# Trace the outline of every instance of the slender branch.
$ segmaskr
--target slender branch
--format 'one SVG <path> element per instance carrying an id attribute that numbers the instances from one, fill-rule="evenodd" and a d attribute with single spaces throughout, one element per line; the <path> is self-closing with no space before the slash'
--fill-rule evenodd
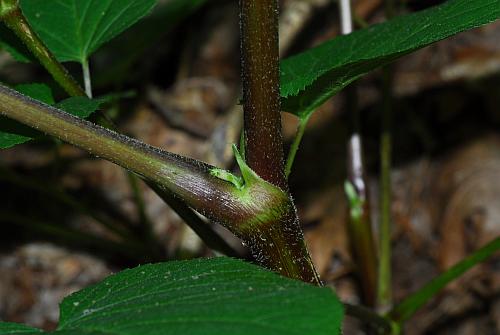
<path id="1" fill-rule="evenodd" d="M 300 118 L 295 137 L 291 145 L 286 162 L 285 169 L 285 175 L 287 179 L 291 172 L 292 167 L 300 144 L 302 139 L 309 120 L 311 113 L 306 116 Z"/>
<path id="2" fill-rule="evenodd" d="M 380 254 L 378 286 L 378 304 L 381 309 L 385 309 L 391 305 L 392 296 L 391 291 L 391 260 L 392 256 L 391 239 L 391 182 L 390 176 L 391 164 L 391 155 L 392 139 L 390 127 L 391 114 L 389 102 L 390 98 L 386 93 L 384 99 L 383 116 L 380 149 L 380 199 L 381 213 L 379 233 L 379 242 Z M 386 69 L 384 72 L 384 88 L 389 86 L 388 80 L 390 75 Z"/>
<path id="3" fill-rule="evenodd" d="M 237 155 L 238 163 L 243 176 L 243 181 L 229 172 L 218 169 L 207 164 L 164 151 L 78 118 L 32 99 L 25 97 L 13 90 L 0 86 L 0 114 L 18 121 L 76 146 L 92 154 L 111 161 L 133 172 L 171 192 L 191 207 L 210 219 L 222 224 L 248 244 L 254 255 L 262 265 L 289 277 L 319 284 L 319 280 L 307 250 L 292 200 L 286 192 L 261 178 Z"/>
<path id="4" fill-rule="evenodd" d="M 283 143 L 281 131 L 280 99 L 279 92 L 279 62 L 278 29 L 278 0 L 240 0 L 241 51 L 244 111 L 244 124 L 246 140 L 246 160 L 251 169 L 255 171 L 260 177 L 284 190 L 288 189 L 284 171 L 284 164 Z"/>
<path id="5" fill-rule="evenodd" d="M 346 89 L 346 107 L 347 111 L 351 117 L 352 128 L 347 147 L 347 174 L 346 191 L 350 204 L 350 212 L 348 230 L 353 255 L 357 265 L 357 273 L 363 293 L 363 298 L 367 305 L 372 306 L 375 304 L 377 285 L 377 257 L 373 237 L 368 192 L 368 186 L 366 181 L 362 139 L 360 127 L 360 116 L 359 109 L 357 105 L 357 90 L 356 86 L 352 85 Z M 350 0 L 339 0 L 339 6 L 341 21 L 341 31 L 343 35 L 351 33 L 353 29 L 351 5 Z"/>
<path id="6" fill-rule="evenodd" d="M 348 157 L 347 161 L 348 181 L 352 188 L 351 194 L 346 192 L 350 201 L 350 212 L 348 230 L 354 258 L 358 267 L 358 275 L 363 291 L 363 296 L 367 305 L 372 306 L 375 304 L 377 288 L 377 258 L 371 223 L 369 200 L 364 172 L 364 166 L 361 137 L 356 131 L 351 136 L 348 142 Z"/>
<path id="7" fill-rule="evenodd" d="M 377 297 L 378 307 L 382 310 L 386 310 L 391 307 L 392 301 L 392 295 L 391 291 L 392 283 L 392 276 L 391 261 L 392 257 L 391 238 L 391 183 L 392 139 L 391 127 L 392 111 L 392 67 L 388 66 L 383 69 L 383 94 L 382 117 L 380 143 L 380 212 L 381 214 L 379 232 L 379 243 L 380 259 L 378 273 L 378 288 Z M 385 6 L 386 18 L 389 19 L 394 16 L 394 0 L 385 0 Z"/>
<path id="8" fill-rule="evenodd" d="M 61 87 L 72 96 L 86 96 L 85 92 L 64 67 L 58 62 L 54 56 L 41 40 L 31 27 L 22 13 L 17 0 L 0 0 L 0 18 L 21 40 L 47 70 Z"/>
<path id="9" fill-rule="evenodd" d="M 220 213 L 220 209 L 214 208 L 213 200 L 219 199 L 224 201 L 226 211 L 232 211 L 239 201 L 233 190 L 232 185 L 210 174 L 211 166 L 154 148 L 143 143 L 86 121 L 34 100 L 23 96 L 16 92 L 5 87 L 0 87 L 0 96 L 1 114 L 77 146 L 95 155 L 109 160 L 169 189 L 185 199 L 201 210 L 216 213 Z M 228 218 L 229 213 L 224 215 Z"/>
<path id="10" fill-rule="evenodd" d="M 74 86 L 76 82 L 66 71 L 66 77 L 57 77 L 58 74 L 65 69 L 60 64 L 33 31 L 18 8 L 17 1 L 2 0 L 11 4 L 11 8 L 7 12 L 15 11 L 16 15 L 5 21 L 16 33 L 44 65 L 49 64 L 47 68 L 54 77 L 68 92 L 71 95 L 86 95 L 92 99 L 92 93 L 91 78 L 88 59 L 82 62 L 82 69 L 85 87 L 84 93 L 79 86 L 76 90 Z M 220 249 L 220 251 L 229 255 L 236 256 L 235 251 L 230 248 L 217 234 L 207 227 L 207 225 L 199 219 L 193 222 L 192 218 L 197 217 L 186 205 L 182 206 L 179 203 L 173 207 L 181 210 L 180 216 L 191 221 L 187 223 L 197 232 L 202 233 L 202 237 L 209 238 L 209 245 L 214 244 L 215 249 Z M 137 192 L 135 192 L 135 198 L 142 222 L 146 223 L 148 221 L 145 215 L 144 206 Z M 132 189 L 136 191 L 137 181 L 137 177 L 129 172 L 127 172 L 128 178 Z M 111 121 L 110 122 L 103 113 L 102 121 L 109 125 L 110 128 L 115 128 Z M 163 198 L 166 199 L 160 191 L 156 188 L 157 193 Z M 192 215 L 184 215 L 187 211 L 191 211 Z M 61 71 L 50 71 L 50 69 L 60 69 Z M 22 29 L 16 28 L 22 24 Z M 149 240 L 154 238 L 148 235 Z M 171 200 L 170 205 L 175 200 Z M 194 226 L 195 222 L 199 226 Z"/>

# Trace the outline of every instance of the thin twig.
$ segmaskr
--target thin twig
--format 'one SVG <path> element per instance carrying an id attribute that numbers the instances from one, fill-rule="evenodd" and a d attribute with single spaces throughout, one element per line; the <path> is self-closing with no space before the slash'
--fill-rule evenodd
<path id="1" fill-rule="evenodd" d="M 287 179 L 291 172 L 292 167 L 300 144 L 302 139 L 309 120 L 311 114 L 299 119 L 299 122 L 294 140 L 293 141 L 289 150 L 285 167 L 285 175 Z"/>
<path id="2" fill-rule="evenodd" d="M 357 274 L 362 288 L 364 301 L 370 306 L 374 305 L 375 301 L 377 282 L 377 256 L 375 251 L 369 206 L 368 189 L 365 173 L 365 167 L 361 132 L 360 127 L 360 116 L 359 109 L 357 105 L 357 91 L 355 85 L 351 85 L 345 91 L 347 113 L 351 116 L 352 130 L 348 140 L 347 149 L 348 156 L 347 161 L 347 175 L 348 181 L 352 186 L 352 194 L 347 194 L 350 199 L 350 213 L 348 229 L 353 255 L 356 261 L 358 270 Z M 353 30 L 352 13 L 350 0 L 340 0 L 339 5 L 341 24 L 341 31 L 343 35 L 351 33 Z"/>
<path id="3" fill-rule="evenodd" d="M 377 298 L 378 308 L 382 311 L 389 309 L 392 304 L 392 295 L 391 291 L 392 285 L 392 274 L 391 261 L 392 257 L 391 236 L 391 175 L 392 147 L 392 133 L 391 129 L 392 109 L 392 93 L 393 73 L 391 65 L 383 68 L 383 92 L 381 132 L 380 141 L 380 216 L 379 239 L 379 253 L 380 257 L 378 275 L 378 289 Z M 385 0 L 385 4 L 386 18 L 389 19 L 394 16 L 394 4 L 393 0 Z"/>

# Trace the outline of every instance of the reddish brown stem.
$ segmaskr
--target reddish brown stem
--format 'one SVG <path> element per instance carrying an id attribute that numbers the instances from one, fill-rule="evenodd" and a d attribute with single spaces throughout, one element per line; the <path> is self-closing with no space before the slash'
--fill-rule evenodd
<path id="1" fill-rule="evenodd" d="M 246 142 L 246 159 L 249 166 L 263 179 L 285 190 L 288 188 L 284 173 L 284 158 L 281 125 L 279 85 L 279 56 L 278 33 L 278 0 L 240 0 L 241 44 L 242 74 L 244 106 L 244 123 Z"/>

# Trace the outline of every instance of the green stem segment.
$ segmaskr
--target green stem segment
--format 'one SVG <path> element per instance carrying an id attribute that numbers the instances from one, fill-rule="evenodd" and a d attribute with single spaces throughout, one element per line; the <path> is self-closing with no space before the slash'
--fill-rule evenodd
<path id="1" fill-rule="evenodd" d="M 238 162 L 242 171 L 244 183 L 240 185 L 234 184 L 238 177 L 203 163 L 163 151 L 71 115 L 57 109 L 23 96 L 11 89 L 0 86 L 0 114 L 18 121 L 76 146 L 92 154 L 111 161 L 135 173 L 167 190 L 190 206 L 210 219 L 222 224 L 247 243 L 261 264 L 286 276 L 316 283 L 319 281 L 306 248 L 293 203 L 287 193 L 262 179 L 238 156 Z"/>
<path id="2" fill-rule="evenodd" d="M 393 75 L 392 67 L 388 66 L 383 69 L 383 95 L 382 116 L 380 144 L 380 212 L 381 214 L 379 232 L 379 243 L 380 259 L 378 273 L 378 284 L 377 297 L 378 307 L 382 310 L 386 310 L 392 306 L 392 295 L 391 291 L 392 283 L 392 274 L 391 261 L 392 257 L 391 238 L 391 180 L 392 142 L 391 122 L 392 116 L 392 93 Z M 395 9 L 394 0 L 385 0 L 385 14 L 387 19 L 391 19 L 395 14 Z"/>
<path id="3" fill-rule="evenodd" d="M 300 117 L 298 125 L 296 134 L 289 151 L 285 167 L 285 175 L 287 179 L 290 174 L 299 146 L 301 142 L 311 114 L 308 114 L 304 117 Z"/>
<path id="4" fill-rule="evenodd" d="M 7 27 L 11 29 L 47 70 L 61 87 L 72 96 L 85 96 L 86 94 L 80 86 L 62 65 L 56 60 L 54 56 L 47 48 L 31 27 L 22 13 L 17 0 L 0 0 L 0 17 Z"/>
<path id="5" fill-rule="evenodd" d="M 384 77 L 383 92 L 382 118 L 380 144 L 380 209 L 379 246 L 379 253 L 380 259 L 378 273 L 378 291 L 377 295 L 378 305 L 381 310 L 386 310 L 391 307 L 392 301 L 392 296 L 391 289 L 392 285 L 391 262 L 392 257 L 391 236 L 391 182 L 392 138 L 391 128 L 392 110 L 392 71 L 391 67 L 385 67 L 383 73 Z"/>
<path id="6" fill-rule="evenodd" d="M 92 88 L 92 84 L 90 72 L 89 61 L 90 60 L 86 59 L 82 62 L 82 70 L 84 81 L 85 90 L 87 97 L 91 98 L 93 97 Z"/>
<path id="7" fill-rule="evenodd" d="M 370 306 L 375 306 L 377 287 L 377 258 L 371 223 L 370 206 L 368 191 L 364 169 L 364 160 L 362 146 L 362 139 L 358 129 L 355 125 L 355 130 L 351 135 L 348 141 L 347 154 L 348 152 L 347 165 L 348 180 L 346 183 L 346 192 L 349 202 L 350 212 L 348 228 L 350 242 L 353 255 L 357 265 L 357 273 L 362 290 L 365 303 Z M 354 94 L 356 87 L 350 87 L 346 92 Z M 358 115 L 357 111 L 351 111 L 351 115 Z M 354 120 L 354 124 L 358 124 L 358 120 Z"/>

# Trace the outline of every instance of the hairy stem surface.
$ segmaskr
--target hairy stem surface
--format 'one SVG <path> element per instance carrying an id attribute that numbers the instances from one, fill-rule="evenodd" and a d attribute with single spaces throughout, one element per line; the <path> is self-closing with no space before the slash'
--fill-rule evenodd
<path id="1" fill-rule="evenodd" d="M 278 0 L 240 0 L 241 49 L 244 111 L 244 123 L 246 142 L 246 160 L 251 169 L 255 171 L 261 178 L 285 190 L 288 188 L 284 173 L 284 158 L 281 125 L 279 85 L 279 57 L 278 34 Z"/>
<path id="2" fill-rule="evenodd" d="M 237 155 L 239 165 L 246 183 L 261 179 L 273 185 L 288 198 L 280 206 L 267 205 L 268 210 L 262 215 L 256 216 L 248 226 L 246 234 L 251 237 L 249 246 L 260 263 L 289 277 L 320 284 L 319 278 L 309 255 L 293 201 L 287 193 L 288 189 L 284 167 L 283 141 L 281 131 L 279 80 L 278 8 L 278 0 L 240 0 L 241 53 L 244 109 L 245 161 Z M 253 173 L 245 173 L 246 169 Z"/>
<path id="3" fill-rule="evenodd" d="M 244 182 L 240 184 L 235 183 L 239 178 L 207 164 L 164 151 L 73 116 L 57 109 L 21 95 L 13 90 L 0 86 L 0 114 L 18 121 L 76 146 L 94 155 L 111 161 L 166 189 L 198 212 L 225 226 L 249 245 L 255 256 L 263 265 L 286 276 L 310 282 L 320 283 L 307 251 L 297 218 L 294 205 L 287 193 L 272 184 L 265 181 L 249 168 L 240 157 L 238 162 L 242 171 Z"/>

